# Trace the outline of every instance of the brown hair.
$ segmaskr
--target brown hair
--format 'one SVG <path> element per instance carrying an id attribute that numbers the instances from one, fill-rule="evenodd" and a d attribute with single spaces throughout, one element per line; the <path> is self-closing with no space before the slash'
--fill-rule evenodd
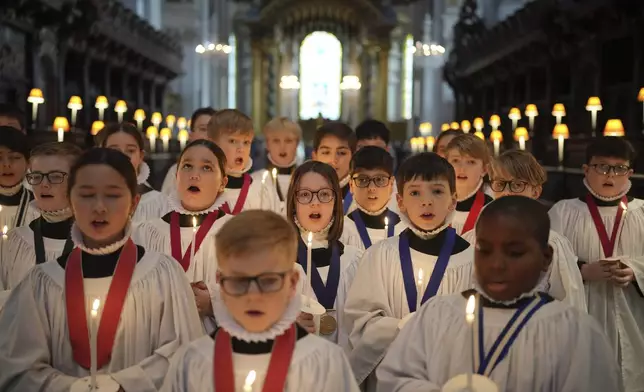
<path id="1" fill-rule="evenodd" d="M 348 143 L 352 154 L 355 152 L 357 147 L 357 138 L 355 133 L 349 125 L 338 121 L 326 123 L 316 130 L 313 142 L 313 147 L 314 151 L 318 150 L 324 138 L 328 136 L 333 136 Z"/>
<path id="2" fill-rule="evenodd" d="M 213 114 L 208 125 L 208 137 L 214 141 L 216 141 L 221 135 L 239 133 L 252 136 L 255 135 L 251 118 L 240 111 L 236 109 L 223 109 Z"/>
<path id="3" fill-rule="evenodd" d="M 266 136 L 272 132 L 283 130 L 288 131 L 295 135 L 299 141 L 302 139 L 302 131 L 300 126 L 295 122 L 286 117 L 276 117 L 267 122 L 263 128 L 262 133 Z"/>
<path id="4" fill-rule="evenodd" d="M 142 132 L 139 131 L 136 126 L 130 123 L 125 122 L 121 123 L 112 123 L 106 124 L 104 128 L 102 128 L 96 136 L 96 141 L 98 146 L 103 147 L 107 147 L 107 143 L 110 136 L 120 132 L 126 133 L 134 138 L 140 150 L 144 150 L 144 138 Z"/>
<path id="5" fill-rule="evenodd" d="M 286 260 L 294 264 L 297 257 L 298 235 L 293 225 L 280 215 L 274 212 L 265 210 L 248 210 L 240 213 L 225 223 L 215 236 L 216 258 L 221 260 L 236 256 L 241 256 L 269 249 L 279 250 Z"/>
<path id="6" fill-rule="evenodd" d="M 490 152 L 485 142 L 472 134 L 462 134 L 453 138 L 448 144 L 446 148 L 446 153 L 454 149 L 458 150 L 459 153 L 467 155 L 473 158 L 482 160 L 485 167 L 489 164 L 491 157 Z"/>
<path id="7" fill-rule="evenodd" d="M 537 161 L 533 155 L 525 151 L 515 150 L 511 150 L 503 153 L 497 158 L 492 161 L 490 165 L 490 175 L 492 180 L 499 176 L 508 175 L 514 179 L 524 181 L 533 186 L 541 186 L 546 182 L 547 178 L 546 172 L 543 168 Z"/>
<path id="8" fill-rule="evenodd" d="M 325 163 L 309 160 L 297 168 L 292 176 L 286 199 L 287 207 L 287 219 L 294 220 L 296 212 L 295 206 L 296 200 L 295 194 L 298 189 L 302 177 L 307 173 L 311 172 L 318 173 L 328 181 L 335 195 L 334 201 L 333 218 L 334 220 L 327 237 L 327 241 L 335 241 L 339 239 L 343 230 L 344 215 L 342 194 L 337 174 L 334 168 Z"/>
<path id="9" fill-rule="evenodd" d="M 83 150 L 75 144 L 68 142 L 49 142 L 37 146 L 31 150 L 30 157 L 31 162 L 34 158 L 48 156 L 55 156 L 68 159 L 70 166 L 70 168 L 83 153 Z"/>

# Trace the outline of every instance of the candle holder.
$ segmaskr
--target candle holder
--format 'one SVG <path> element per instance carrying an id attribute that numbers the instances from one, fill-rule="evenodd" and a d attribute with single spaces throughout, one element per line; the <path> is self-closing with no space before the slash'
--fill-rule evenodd
<path id="1" fill-rule="evenodd" d="M 562 103 L 556 103 L 553 107 L 552 114 L 556 119 L 556 123 L 557 125 L 561 124 L 561 121 L 564 116 L 566 116 L 566 112 L 565 107 Z"/>
<path id="2" fill-rule="evenodd" d="M 569 130 L 567 124 L 558 124 L 554 127 L 553 134 L 553 138 L 557 139 L 558 143 L 558 158 L 559 168 L 563 168 L 564 164 L 564 141 L 569 138 Z"/>
<path id="3" fill-rule="evenodd" d="M 534 124 L 535 118 L 539 115 L 537 107 L 535 104 L 528 104 L 526 107 L 525 111 L 525 115 L 529 118 L 529 126 L 530 136 L 533 136 L 534 130 Z"/>
<path id="4" fill-rule="evenodd" d="M 525 145 L 527 140 L 529 140 L 529 133 L 525 127 L 519 127 L 515 130 L 514 134 L 514 138 L 519 144 L 519 149 L 521 150 L 525 150 Z"/>
<path id="5" fill-rule="evenodd" d="M 468 120 L 463 120 L 461 123 L 461 128 L 464 133 L 469 133 L 472 127 L 470 121 Z"/>
<path id="6" fill-rule="evenodd" d="M 71 126 L 74 127 L 76 126 L 77 114 L 83 107 L 82 101 L 80 97 L 78 96 L 72 96 L 69 101 L 67 106 L 71 111 Z"/>
<path id="7" fill-rule="evenodd" d="M 138 131 L 142 131 L 143 122 L 146 118 L 145 111 L 141 109 L 137 109 L 136 111 L 135 109 L 134 115 L 133 117 L 137 124 Z"/>
<path id="8" fill-rule="evenodd" d="M 98 96 L 95 103 L 95 107 L 98 111 L 99 115 L 99 120 L 104 121 L 104 112 L 108 107 L 109 109 L 109 104 L 107 98 L 104 96 Z"/>
<path id="9" fill-rule="evenodd" d="M 521 118 L 521 113 L 519 109 L 520 108 L 514 107 L 510 110 L 508 117 L 512 120 L 513 128 L 512 126 L 513 132 L 517 127 L 518 122 Z"/>
<path id="10" fill-rule="evenodd" d="M 596 136 L 597 116 L 597 112 L 603 110 L 600 98 L 598 97 L 590 97 L 587 102 L 586 106 L 586 110 L 591 113 L 591 125 L 592 131 L 591 136 L 594 137 Z"/>
<path id="11" fill-rule="evenodd" d="M 27 99 L 28 102 L 32 104 L 32 121 L 35 128 L 37 117 L 38 109 L 38 105 L 44 103 L 45 101 L 42 90 L 37 88 L 32 88 L 29 95 Z"/>
<path id="12" fill-rule="evenodd" d="M 495 157 L 498 157 L 500 150 L 500 144 L 503 140 L 503 136 L 502 132 L 496 129 L 492 131 L 490 135 L 490 139 L 493 143 L 494 149 L 494 153 Z"/>

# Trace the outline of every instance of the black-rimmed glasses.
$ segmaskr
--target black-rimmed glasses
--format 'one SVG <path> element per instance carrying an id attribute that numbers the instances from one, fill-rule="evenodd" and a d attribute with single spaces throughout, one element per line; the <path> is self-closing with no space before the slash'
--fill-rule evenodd
<path id="1" fill-rule="evenodd" d="M 381 175 L 379 176 L 370 177 L 366 176 L 358 176 L 352 177 L 352 179 L 358 188 L 365 188 L 369 187 L 372 182 L 377 187 L 381 188 L 385 187 L 389 184 L 391 176 L 383 176 Z"/>
<path id="2" fill-rule="evenodd" d="M 631 168 L 626 165 L 620 165 L 598 164 L 592 164 L 588 166 L 593 168 L 598 174 L 604 175 L 608 175 L 612 169 L 614 175 L 618 176 L 622 176 L 627 175 Z"/>
<path id="3" fill-rule="evenodd" d="M 39 172 L 31 172 L 26 174 L 26 178 L 27 182 L 31 185 L 38 185 L 42 183 L 43 179 L 47 179 L 50 184 L 59 184 L 63 183 L 65 179 L 68 174 L 64 172 L 60 171 L 52 171 L 47 173 Z"/>
<path id="4" fill-rule="evenodd" d="M 321 203 L 328 203 L 334 200 L 335 196 L 333 189 L 327 188 L 323 188 L 316 191 L 314 191 L 307 189 L 301 189 L 295 192 L 296 201 L 300 204 L 308 204 L 312 202 L 314 196 L 317 196 L 318 201 Z"/>
<path id="5" fill-rule="evenodd" d="M 220 286 L 226 294 L 236 297 L 246 295 L 250 288 L 251 283 L 255 282 L 256 286 L 261 293 L 271 293 L 276 292 L 282 289 L 284 285 L 285 278 L 292 270 L 281 272 L 270 272 L 251 277 L 226 277 L 222 276 L 220 279 Z"/>
<path id="6" fill-rule="evenodd" d="M 528 184 L 527 182 L 515 180 L 513 181 L 507 181 L 495 180 L 490 183 L 491 189 L 495 192 L 502 192 L 508 187 L 511 192 L 515 193 L 519 193 L 523 192 L 526 188 Z"/>

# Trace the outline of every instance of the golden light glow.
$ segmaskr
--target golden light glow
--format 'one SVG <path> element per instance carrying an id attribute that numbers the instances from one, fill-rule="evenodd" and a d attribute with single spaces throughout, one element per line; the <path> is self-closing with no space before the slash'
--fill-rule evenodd
<path id="1" fill-rule="evenodd" d="M 163 119 L 161 113 L 157 112 L 154 112 L 151 117 L 151 122 L 157 126 L 163 121 Z"/>
<path id="2" fill-rule="evenodd" d="M 594 97 L 589 97 L 589 98 L 586 105 L 586 110 L 589 111 L 600 111 L 603 109 L 601 101 L 599 97 L 593 96 Z"/>
<path id="3" fill-rule="evenodd" d="M 83 108 L 82 99 L 78 96 L 71 96 L 67 106 L 69 110 L 70 109 L 75 110 L 80 110 Z"/>
<path id="4" fill-rule="evenodd" d="M 446 123 L 445 123 L 441 125 L 441 132 L 442 132 L 446 131 L 450 129 L 450 124 Z"/>
<path id="5" fill-rule="evenodd" d="M 478 117 L 474 119 L 473 124 L 475 129 L 480 130 L 484 128 L 484 122 L 483 118 L 479 117 Z"/>
<path id="6" fill-rule="evenodd" d="M 484 140 L 485 139 L 484 134 L 480 131 L 477 130 L 474 134 L 474 135 L 482 140 Z"/>
<path id="7" fill-rule="evenodd" d="M 457 122 L 453 122 L 450 124 L 450 128 L 453 130 L 458 130 L 460 128 L 460 124 Z"/>
<path id="8" fill-rule="evenodd" d="M 472 127 L 471 128 L 471 124 L 469 120 L 463 120 L 461 123 L 461 128 L 465 133 L 469 133 Z"/>
<path id="9" fill-rule="evenodd" d="M 644 87 L 643 87 L 639 90 L 638 97 L 638 101 L 643 102 L 644 102 Z"/>
<path id="10" fill-rule="evenodd" d="M 179 117 L 177 120 L 177 127 L 182 130 L 186 128 L 187 122 L 186 118 L 184 117 Z"/>
<path id="11" fill-rule="evenodd" d="M 124 113 L 128 110 L 126 102 L 123 100 L 118 100 L 115 105 L 114 110 L 115 112 L 120 113 Z"/>
<path id="12" fill-rule="evenodd" d="M 56 117 L 53 124 L 53 129 L 57 131 L 57 130 L 61 129 L 66 132 L 70 129 L 69 123 L 66 117 Z"/>
<path id="13" fill-rule="evenodd" d="M 604 136 L 613 136 L 622 137 L 626 134 L 624 128 L 622 121 L 619 119 L 609 119 L 606 124 L 603 133 Z"/>
<path id="14" fill-rule="evenodd" d="M 146 115 L 144 110 L 142 109 L 138 109 L 136 110 L 135 110 L 133 118 L 137 121 L 143 121 L 146 119 Z"/>
<path id="15" fill-rule="evenodd" d="M 105 125 L 103 121 L 97 120 L 92 123 L 91 129 L 91 133 L 92 135 L 96 135 L 103 129 Z"/>
<path id="16" fill-rule="evenodd" d="M 491 116 L 489 121 L 489 125 L 496 128 L 497 126 L 498 128 L 501 124 L 501 121 L 499 116 L 496 114 L 495 114 Z"/>
<path id="17" fill-rule="evenodd" d="M 168 128 L 162 128 L 159 133 L 160 138 L 163 140 L 168 140 L 170 139 L 172 135 L 172 131 Z"/>
<path id="18" fill-rule="evenodd" d="M 435 138 L 432 136 L 427 136 L 425 139 L 425 141 L 426 145 L 430 147 L 430 149 L 432 149 L 435 143 Z"/>
<path id="19" fill-rule="evenodd" d="M 528 104 L 526 107 L 525 111 L 525 115 L 528 117 L 535 117 L 539 115 L 539 113 L 536 105 L 534 104 Z"/>
<path id="20" fill-rule="evenodd" d="M 169 128 L 173 128 L 176 121 L 176 116 L 175 116 L 171 114 L 166 117 L 166 123 Z"/>
<path id="21" fill-rule="evenodd" d="M 419 130 L 422 136 L 423 135 L 427 135 L 431 133 L 432 131 L 432 124 L 429 122 L 424 122 L 419 125 Z"/>
<path id="22" fill-rule="evenodd" d="M 159 136 L 159 132 L 157 128 L 153 126 L 149 126 L 146 130 L 146 136 L 149 138 L 155 138 Z"/>
<path id="23" fill-rule="evenodd" d="M 502 142 L 503 140 L 503 134 L 501 131 L 497 130 L 493 130 L 490 135 L 490 140 L 494 142 L 495 141 Z"/>
<path id="24" fill-rule="evenodd" d="M 189 134 L 187 130 L 185 129 L 181 129 L 178 133 L 177 137 L 180 142 L 184 142 L 185 143 L 189 138 Z"/>
<path id="25" fill-rule="evenodd" d="M 508 118 L 512 120 L 520 120 L 521 118 L 521 113 L 519 109 L 520 108 L 514 107 L 512 108 L 511 108 L 509 113 Z"/>
<path id="26" fill-rule="evenodd" d="M 100 109 L 106 109 L 109 107 L 109 103 L 108 102 L 107 97 L 103 96 L 98 96 L 96 100 L 95 107 L 95 108 Z"/>
<path id="27" fill-rule="evenodd" d="M 529 140 L 529 134 L 526 128 L 524 127 L 519 127 L 515 130 L 514 135 L 514 139 L 515 141 L 519 141 L 522 139 L 525 141 Z"/>
<path id="28" fill-rule="evenodd" d="M 563 139 L 568 139 L 569 137 L 569 130 L 567 125 L 565 124 L 556 124 L 553 130 L 553 138 L 557 139 L 561 137 L 563 137 Z"/>
<path id="29" fill-rule="evenodd" d="M 560 103 L 556 103 L 553 107 L 552 114 L 553 116 L 558 117 L 558 116 L 561 117 L 566 116 L 566 112 L 565 107 L 564 105 Z"/>
<path id="30" fill-rule="evenodd" d="M 42 90 L 38 88 L 32 88 L 29 95 L 27 101 L 33 104 L 41 104 L 45 102 Z"/>

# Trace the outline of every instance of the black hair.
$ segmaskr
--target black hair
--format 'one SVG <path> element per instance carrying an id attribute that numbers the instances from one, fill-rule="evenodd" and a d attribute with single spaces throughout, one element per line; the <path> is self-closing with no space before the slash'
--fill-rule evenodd
<path id="1" fill-rule="evenodd" d="M 120 132 L 126 133 L 134 138 L 140 150 L 144 150 L 145 146 L 144 138 L 142 132 L 140 132 L 136 126 L 132 124 L 127 122 L 121 123 L 110 123 L 105 126 L 96 136 L 97 145 L 101 147 L 107 147 L 107 143 L 110 136 Z"/>
<path id="2" fill-rule="evenodd" d="M 226 177 L 225 166 L 226 168 L 226 157 L 224 151 L 215 143 L 207 139 L 197 139 L 187 144 L 185 148 L 181 152 L 177 160 L 177 166 L 180 162 L 185 153 L 192 147 L 201 146 L 205 147 L 211 151 L 215 156 L 217 160 L 221 174 L 222 178 Z"/>
<path id="3" fill-rule="evenodd" d="M 24 159 L 29 159 L 30 154 L 30 150 L 28 138 L 23 132 L 12 127 L 6 126 L 0 126 L 0 145 L 7 148 L 12 151 L 22 154 L 26 158 Z"/>
<path id="4" fill-rule="evenodd" d="M 6 117 L 11 118 L 17 120 L 22 130 L 26 129 L 25 128 L 25 116 L 24 112 L 14 105 L 6 103 L 0 103 L 0 117 Z"/>
<path id="5" fill-rule="evenodd" d="M 204 108 L 199 108 L 193 112 L 193 113 L 190 120 L 190 131 L 194 131 L 194 126 L 196 122 L 199 117 L 205 115 L 209 116 L 213 116 L 217 111 L 211 107 L 202 107 Z"/>
<path id="6" fill-rule="evenodd" d="M 540 202 L 531 198 L 517 195 L 510 195 L 495 200 L 488 204 L 482 211 L 477 222 L 477 231 L 486 217 L 498 215 L 510 216 L 520 220 L 525 227 L 529 228 L 533 236 L 542 248 L 545 249 L 549 246 L 548 242 L 550 231 L 550 221 L 547 207 Z"/>
<path id="7" fill-rule="evenodd" d="M 448 129 L 450 130 L 443 131 L 439 134 L 436 140 L 433 148 L 433 152 L 437 152 L 437 149 L 440 142 L 443 137 L 448 136 L 456 136 L 464 134 L 465 133 L 461 130 Z"/>
<path id="8" fill-rule="evenodd" d="M 137 174 L 128 156 L 117 150 L 109 148 L 97 147 L 88 150 L 77 160 L 70 170 L 68 185 L 68 193 L 69 195 L 76 182 L 76 177 L 79 170 L 86 166 L 93 165 L 105 165 L 111 167 L 123 177 L 133 198 L 137 195 Z"/>
<path id="9" fill-rule="evenodd" d="M 334 136 L 341 140 L 348 142 L 351 153 L 355 152 L 357 143 L 356 134 L 349 125 L 338 121 L 326 123 L 316 130 L 314 137 L 313 146 L 314 151 L 317 151 L 323 139 L 327 136 Z"/>
<path id="10" fill-rule="evenodd" d="M 355 173 L 356 171 L 361 169 L 366 170 L 374 170 L 379 169 L 387 172 L 390 176 L 394 174 L 394 165 L 393 158 L 388 151 L 376 146 L 365 146 L 356 152 L 353 156 L 351 162 L 351 173 Z"/>
<path id="11" fill-rule="evenodd" d="M 404 184 L 417 178 L 425 181 L 429 181 L 442 179 L 448 182 L 450 194 L 456 193 L 455 183 L 456 177 L 454 168 L 447 160 L 432 152 L 424 152 L 412 156 L 404 160 L 400 166 L 396 175 L 397 186 L 399 194 L 403 194 Z"/>
<path id="12" fill-rule="evenodd" d="M 390 141 L 390 131 L 384 123 L 376 120 L 369 119 L 364 121 L 356 127 L 355 131 L 357 140 L 365 140 L 381 138 L 388 145 Z"/>
<path id="13" fill-rule="evenodd" d="M 586 149 L 586 163 L 589 164 L 593 157 L 617 158 L 627 160 L 631 166 L 636 157 L 635 149 L 630 142 L 622 137 L 608 136 L 604 137 L 598 137 L 592 140 L 588 145 Z"/>

